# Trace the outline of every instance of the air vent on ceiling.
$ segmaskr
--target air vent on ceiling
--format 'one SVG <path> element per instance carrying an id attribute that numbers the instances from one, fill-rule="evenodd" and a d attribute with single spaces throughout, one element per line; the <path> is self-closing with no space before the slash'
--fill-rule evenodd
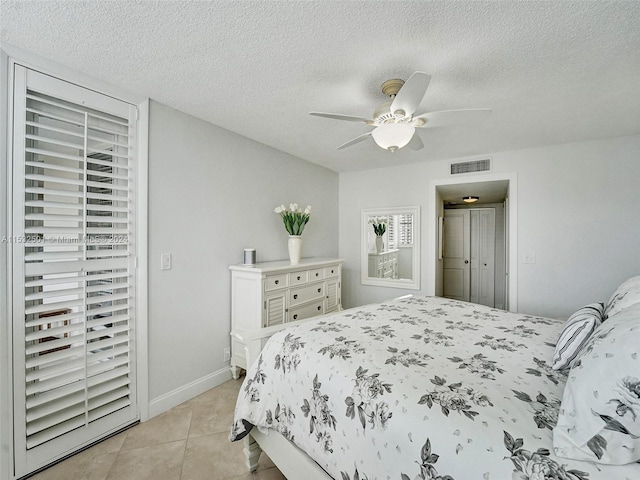
<path id="1" fill-rule="evenodd" d="M 450 171 L 451 175 L 459 174 L 480 172 L 489 171 L 491 167 L 490 163 L 490 159 L 479 160 L 466 162 L 456 163 L 452 163 Z"/>

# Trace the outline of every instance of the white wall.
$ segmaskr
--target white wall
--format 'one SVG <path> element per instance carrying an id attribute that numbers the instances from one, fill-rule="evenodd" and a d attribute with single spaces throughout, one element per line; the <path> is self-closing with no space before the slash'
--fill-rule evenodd
<path id="1" fill-rule="evenodd" d="M 564 318 L 586 303 L 606 300 L 619 283 L 629 277 L 640 273 L 640 228 L 635 203 L 640 182 L 640 135 L 491 154 L 494 174 L 516 173 L 518 186 L 517 210 L 518 266 L 517 281 L 518 311 Z M 340 173 L 340 256 L 346 259 L 343 271 L 343 304 L 348 307 L 385 299 L 412 292 L 395 289 L 361 285 L 359 276 L 360 210 L 364 208 L 418 205 L 422 207 L 421 251 L 426 252 L 427 236 L 434 234 L 426 221 L 428 209 L 436 208 L 427 201 L 429 181 L 448 178 L 449 160 L 357 172 Z M 422 254 L 421 293 L 428 291 L 426 271 L 434 268 L 432 255 Z M 522 257 L 531 253 L 535 254 L 536 264 L 522 264 Z M 376 184 L 385 185 L 385 189 L 371 189 Z"/>
<path id="2" fill-rule="evenodd" d="M 272 212 L 275 206 L 295 202 L 313 207 L 313 212 L 303 234 L 302 256 L 337 256 L 338 175 L 334 172 L 291 156 L 155 102 L 150 104 L 149 148 L 149 394 L 152 415 L 226 376 L 228 363 L 223 361 L 223 349 L 230 345 L 230 264 L 242 262 L 243 247 L 256 247 L 258 262 L 287 258 L 287 235 L 279 216 Z M 164 271 L 160 270 L 160 253 L 172 253 L 173 269 Z"/>

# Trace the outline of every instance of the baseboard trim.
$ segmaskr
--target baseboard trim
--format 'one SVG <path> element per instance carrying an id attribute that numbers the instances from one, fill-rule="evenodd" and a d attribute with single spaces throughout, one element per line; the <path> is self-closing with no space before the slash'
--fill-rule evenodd
<path id="1" fill-rule="evenodd" d="M 230 369 L 226 367 L 218 371 L 210 374 L 158 397 L 150 401 L 148 411 L 149 415 L 148 420 L 158 415 L 215 387 L 224 383 L 232 378 Z"/>

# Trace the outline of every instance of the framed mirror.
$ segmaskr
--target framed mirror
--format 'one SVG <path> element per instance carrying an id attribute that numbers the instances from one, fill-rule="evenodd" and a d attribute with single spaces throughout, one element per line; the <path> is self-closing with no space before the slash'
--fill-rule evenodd
<path id="1" fill-rule="evenodd" d="M 373 208 L 362 210 L 361 231 L 361 283 L 365 285 L 371 285 L 420 290 L 420 209 L 418 205 L 410 207 Z"/>

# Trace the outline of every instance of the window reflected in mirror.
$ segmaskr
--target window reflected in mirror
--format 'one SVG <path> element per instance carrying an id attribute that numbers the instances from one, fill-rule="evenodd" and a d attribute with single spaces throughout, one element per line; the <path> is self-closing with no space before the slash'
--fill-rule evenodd
<path id="1" fill-rule="evenodd" d="M 419 207 L 396 207 L 392 208 L 367 209 L 362 211 L 362 284 L 386 286 L 401 288 L 419 289 Z"/>

